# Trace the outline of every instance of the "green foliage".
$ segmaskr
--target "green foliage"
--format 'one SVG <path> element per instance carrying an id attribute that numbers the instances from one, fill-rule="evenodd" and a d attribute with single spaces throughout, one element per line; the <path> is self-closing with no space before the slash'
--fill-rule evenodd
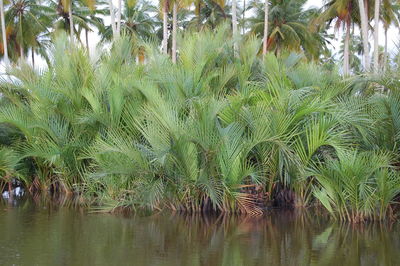
<path id="1" fill-rule="evenodd" d="M 395 172 L 391 166 L 391 159 L 387 154 L 380 152 L 360 152 L 353 150 L 338 153 L 338 159 L 329 161 L 322 165 L 315 166 L 310 173 L 315 177 L 321 187 L 315 189 L 314 195 L 331 214 L 340 219 L 356 222 L 364 221 L 366 219 L 384 219 L 391 204 L 393 199 L 400 191 L 400 179 L 398 173 Z"/>
<path id="2" fill-rule="evenodd" d="M 399 177 L 394 166 L 398 159 L 398 95 L 390 89 L 390 93 L 365 93 L 355 80 L 342 80 L 339 76 L 305 60 L 301 54 L 288 54 L 279 58 L 270 53 L 263 61 L 257 56 L 260 42 L 253 37 L 242 41 L 239 56 L 235 59 L 227 26 L 222 26 L 214 32 L 208 31 L 188 34 L 182 39 L 178 63 L 174 64 L 149 43 L 139 43 L 146 53 L 146 65 L 136 61 L 131 38 L 121 38 L 97 60 L 90 60 L 84 49 L 70 45 L 64 38 L 56 41 L 48 70 L 37 73 L 26 66 L 11 71 L 12 78 L 0 85 L 4 98 L 0 108 L 0 122 L 16 128 L 23 137 L 11 144 L 20 157 L 33 160 L 36 170 L 33 176 L 25 176 L 29 183 L 38 179 L 43 190 L 55 184 L 67 192 L 81 193 L 105 210 L 114 210 L 119 207 L 159 209 L 166 208 L 191 212 L 206 210 L 258 214 L 262 211 L 259 205 L 272 198 L 278 187 L 282 186 L 295 192 L 294 204 L 305 206 L 317 200 L 335 216 L 352 220 L 384 218 L 398 192 Z"/>

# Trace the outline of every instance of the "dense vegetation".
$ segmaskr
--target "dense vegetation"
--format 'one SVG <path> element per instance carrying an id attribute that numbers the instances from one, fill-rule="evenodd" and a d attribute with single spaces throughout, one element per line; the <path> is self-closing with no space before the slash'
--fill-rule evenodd
<path id="1" fill-rule="evenodd" d="M 180 210 L 189 212 L 206 211 L 236 212 L 260 214 L 265 206 L 274 202 L 298 206 L 322 205 L 336 218 L 355 222 L 393 217 L 393 206 L 400 191 L 400 176 L 398 172 L 400 125 L 400 100 L 398 71 L 393 71 L 379 77 L 371 75 L 343 79 L 336 70 L 309 62 L 304 55 L 293 53 L 269 54 L 264 58 L 258 56 L 261 41 L 253 37 L 241 40 L 236 58 L 229 29 L 223 26 L 214 31 L 192 32 L 180 40 L 180 55 L 176 65 L 153 44 L 139 43 L 146 52 L 146 64 L 138 63 L 133 53 L 137 48 L 129 37 L 120 37 L 109 51 L 105 49 L 99 58 L 89 58 L 86 49 L 71 44 L 64 38 L 57 39 L 52 50 L 49 69 L 38 71 L 23 63 L 12 69 L 1 84 L 0 116 L 2 140 L 0 168 L 4 185 L 16 177 L 31 191 L 47 191 L 80 195 L 93 205 L 109 211 L 119 207 Z"/>
<path id="2" fill-rule="evenodd" d="M 334 218 L 356 222 L 395 218 L 400 196 L 399 155 L 400 127 L 399 56 L 388 52 L 388 30 L 399 25 L 398 0 L 326 0 L 321 8 L 304 8 L 307 0 L 242 1 L 205 0 L 199 1 L 160 0 L 158 8 L 148 1 L 36 0 L 0 1 L 0 19 L 2 38 L 0 50 L 5 68 L 0 83 L 0 191 L 11 190 L 20 182 L 32 193 L 73 194 L 104 210 L 114 210 L 123 207 L 143 209 L 170 209 L 188 212 L 211 211 L 261 214 L 265 208 L 272 205 L 309 206 L 322 205 Z M 332 29 L 339 30 L 338 38 L 344 45 L 331 50 Z M 91 49 L 89 41 L 90 32 L 96 32 L 100 40 L 97 50 Z M 379 47 L 379 23 L 384 28 L 385 46 Z M 372 61 L 368 43 L 370 31 L 374 36 Z M 42 69 L 34 65 L 38 55 L 48 66 Z"/>

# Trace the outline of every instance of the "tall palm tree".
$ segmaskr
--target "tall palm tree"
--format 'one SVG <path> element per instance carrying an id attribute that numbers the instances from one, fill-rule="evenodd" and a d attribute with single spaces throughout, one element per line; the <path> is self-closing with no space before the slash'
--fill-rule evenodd
<path id="1" fill-rule="evenodd" d="M 6 32 L 5 19 L 4 4 L 3 0 L 0 0 L 0 9 L 1 25 L 2 35 L 3 47 L 4 61 L 6 66 L 8 66 L 9 62 L 8 53 L 7 41 Z"/>
<path id="2" fill-rule="evenodd" d="M 368 37 L 368 17 L 367 10 L 368 10 L 365 5 L 364 0 L 358 0 L 358 2 L 360 17 L 361 33 L 363 42 L 363 46 L 364 54 L 363 52 L 364 58 L 364 70 L 369 72 L 370 68 L 369 50 Z"/>
<path id="3" fill-rule="evenodd" d="M 74 35 L 74 30 L 73 15 L 72 10 L 73 0 L 61 0 L 61 4 L 63 7 L 64 11 L 68 13 L 69 25 L 70 39 L 72 43 Z"/>
<path id="4" fill-rule="evenodd" d="M 116 28 L 115 19 L 115 15 L 114 11 L 115 13 L 114 6 L 112 0 L 108 0 L 109 4 L 110 18 L 111 22 L 111 26 L 113 34 L 113 38 L 117 37 L 116 36 Z"/>
<path id="5" fill-rule="evenodd" d="M 268 21 L 269 5 L 269 1 L 267 0 L 265 0 L 265 4 L 264 11 L 265 15 L 264 16 L 264 27 L 263 44 L 263 55 L 265 56 L 267 52 L 268 34 Z"/>
<path id="6" fill-rule="evenodd" d="M 47 6 L 41 5 L 38 1 L 32 0 L 17 0 L 11 2 L 7 11 L 5 14 L 5 20 L 7 25 L 12 32 L 12 34 L 15 34 L 15 38 L 19 51 L 19 57 L 23 59 L 25 57 L 25 53 L 32 47 L 37 46 L 38 38 L 42 33 L 48 33 L 48 29 L 51 24 L 51 19 L 48 15 L 50 8 Z"/>
<path id="7" fill-rule="evenodd" d="M 379 31 L 380 11 L 380 0 L 375 0 L 374 15 L 374 72 L 377 73 L 379 68 Z"/>
<path id="8" fill-rule="evenodd" d="M 382 8 L 380 13 L 381 15 L 381 19 L 383 23 L 384 35 L 385 36 L 384 41 L 385 42 L 384 47 L 384 69 L 386 69 L 388 54 L 387 46 L 388 42 L 388 30 L 391 25 L 396 25 L 394 26 L 398 27 L 400 23 L 399 22 L 400 15 L 399 11 L 400 9 L 400 5 L 392 0 L 383 0 L 382 3 Z"/>
<path id="9" fill-rule="evenodd" d="M 351 31 L 351 27 L 355 20 L 358 20 L 355 14 L 354 9 L 357 4 L 354 0 L 333 0 L 328 2 L 323 6 L 321 14 L 317 17 L 317 23 L 323 22 L 327 21 L 329 25 L 333 20 L 335 23 L 335 29 L 339 29 L 341 27 L 345 28 L 344 48 L 343 67 L 343 75 L 347 77 L 350 73 L 350 48 L 349 50 L 350 43 Z"/>
<path id="10" fill-rule="evenodd" d="M 164 54 L 167 54 L 168 52 L 168 13 L 170 1 L 168 0 L 160 0 L 160 4 L 162 7 L 163 28 L 162 50 Z"/>
<path id="11" fill-rule="evenodd" d="M 188 25 L 189 28 L 195 28 L 199 31 L 202 28 L 208 28 L 215 29 L 219 25 L 224 22 L 225 22 L 228 17 L 228 15 L 231 11 L 231 7 L 225 4 L 225 0 L 193 0 L 195 1 L 188 0 L 195 5 L 195 7 L 193 16 Z"/>
<path id="12" fill-rule="evenodd" d="M 301 52 L 302 51 L 311 55 L 311 57 L 317 58 L 321 45 L 320 41 L 313 32 L 310 31 L 309 24 L 316 11 L 315 9 L 303 10 L 303 6 L 308 1 L 304 0 L 270 0 L 270 7 L 268 17 L 268 33 L 267 50 L 273 51 L 278 55 L 284 50 Z M 260 36 L 265 36 L 265 3 L 254 2 L 253 7 L 255 10 L 255 16 L 248 19 L 251 28 L 251 32 Z"/>
<path id="13" fill-rule="evenodd" d="M 232 0 L 232 33 L 234 41 L 234 52 L 235 56 L 237 56 L 238 50 L 237 37 L 238 39 L 237 19 L 237 2 L 236 0 Z"/>
<path id="14" fill-rule="evenodd" d="M 118 4 L 117 17 L 117 24 L 116 29 L 117 37 L 120 37 L 121 26 L 121 22 L 122 6 L 122 0 L 118 0 Z"/>
<path id="15" fill-rule="evenodd" d="M 158 25 L 156 19 L 150 14 L 156 13 L 158 9 L 149 2 L 145 1 L 136 2 L 130 1 L 125 1 L 121 16 L 121 32 L 125 35 L 140 39 L 145 41 L 155 37 L 155 29 Z M 114 30 L 112 25 L 105 27 L 99 31 L 101 38 L 101 42 L 107 41 L 111 41 L 114 37 Z"/>
<path id="16" fill-rule="evenodd" d="M 64 7 L 63 3 L 56 0 L 51 0 L 49 9 L 50 8 L 52 12 L 49 12 L 49 16 L 51 17 L 52 21 L 52 26 L 55 31 L 59 30 L 63 30 L 69 33 L 71 39 L 71 32 L 72 30 L 72 35 L 76 36 L 77 40 L 81 42 L 80 36 L 83 29 L 87 32 L 90 31 L 93 26 L 101 32 L 103 31 L 104 24 L 102 18 L 99 16 L 103 16 L 108 13 L 106 9 L 100 8 L 96 6 L 94 1 L 86 0 L 78 0 L 72 1 L 72 28 L 71 25 L 71 21 L 69 9 Z M 103 4 L 105 3 L 97 0 L 97 3 Z"/>
<path id="17" fill-rule="evenodd" d="M 177 21 L 178 5 L 176 0 L 173 3 L 173 16 L 172 35 L 172 62 L 175 63 L 176 63 L 177 57 L 177 45 L 176 41 L 177 35 Z"/>

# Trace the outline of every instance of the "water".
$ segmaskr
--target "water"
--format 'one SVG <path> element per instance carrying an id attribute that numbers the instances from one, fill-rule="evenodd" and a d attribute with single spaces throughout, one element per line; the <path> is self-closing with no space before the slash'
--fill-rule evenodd
<path id="1" fill-rule="evenodd" d="M 29 200 L 7 200 L 0 201 L 0 265 L 147 265 L 151 266 L 164 265 L 208 265 L 334 265 L 400 265 L 400 229 L 399 224 L 352 226 L 329 222 L 326 218 L 307 212 L 280 211 L 263 218 L 212 216 L 185 216 L 168 213 L 160 213 L 149 216 L 138 216 L 126 217 L 104 214 L 88 214 L 85 210 L 69 207 L 60 207 L 57 203 L 47 202 L 35 203 Z"/>

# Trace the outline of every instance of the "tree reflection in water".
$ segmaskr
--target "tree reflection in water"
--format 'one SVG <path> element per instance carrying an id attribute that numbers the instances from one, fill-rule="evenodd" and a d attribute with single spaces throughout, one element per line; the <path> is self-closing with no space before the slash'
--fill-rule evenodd
<path id="1" fill-rule="evenodd" d="M 195 265 L 346 265 L 396 265 L 400 258 L 400 232 L 398 224 L 371 224 L 354 225 L 330 221 L 322 215 L 318 215 L 313 211 L 304 211 L 282 210 L 271 212 L 267 216 L 254 218 L 242 216 L 210 215 L 201 214 L 188 216 L 175 213 L 158 213 L 148 216 L 135 215 L 131 216 L 99 214 L 91 214 L 78 207 L 76 200 L 57 199 L 57 202 L 36 198 L 35 201 L 19 201 L 10 205 L 7 200 L 0 204 L 0 264 L 37 265 Z"/>

